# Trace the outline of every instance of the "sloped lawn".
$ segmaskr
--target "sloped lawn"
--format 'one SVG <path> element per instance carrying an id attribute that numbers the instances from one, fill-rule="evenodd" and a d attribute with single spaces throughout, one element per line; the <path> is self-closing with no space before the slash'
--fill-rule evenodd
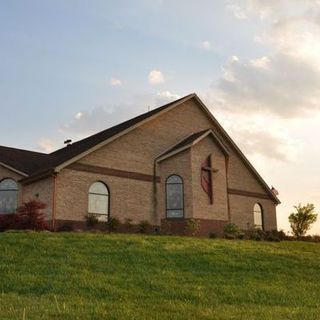
<path id="1" fill-rule="evenodd" d="M 255 319 L 320 319 L 320 244 L 297 242 L 265 243 L 246 241 L 209 240 L 177 237 L 76 233 L 0 233 L 0 319 L 100 319 Z"/>

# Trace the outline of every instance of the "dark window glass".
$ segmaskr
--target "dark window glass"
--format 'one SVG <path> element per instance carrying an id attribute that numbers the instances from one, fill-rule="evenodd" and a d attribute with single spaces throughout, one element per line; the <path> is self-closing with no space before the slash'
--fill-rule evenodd
<path id="1" fill-rule="evenodd" d="M 5 179 L 0 182 L 0 214 L 8 214 L 15 213 L 17 208 L 18 190 L 18 186 L 16 182 L 12 179 L 7 178 L 9 179 Z"/>
<path id="2" fill-rule="evenodd" d="M 182 178 L 176 175 L 172 175 L 167 179 L 166 186 L 166 200 L 167 214 L 167 218 L 183 218 L 184 214 L 184 197 L 183 182 Z"/>

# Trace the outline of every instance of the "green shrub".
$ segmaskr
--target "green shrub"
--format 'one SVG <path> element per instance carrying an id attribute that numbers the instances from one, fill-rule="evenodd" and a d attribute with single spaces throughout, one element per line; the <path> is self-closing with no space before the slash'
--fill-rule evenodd
<path id="1" fill-rule="evenodd" d="M 98 220 L 97 216 L 94 214 L 90 213 L 85 216 L 87 226 L 90 227 L 92 227 L 98 224 L 99 221 Z"/>
<path id="2" fill-rule="evenodd" d="M 265 240 L 265 232 L 259 228 L 254 227 L 254 228 L 248 230 L 247 235 L 250 240 L 261 241 Z"/>
<path id="3" fill-rule="evenodd" d="M 253 228 L 246 231 L 246 238 L 250 240 L 261 241 L 266 241 L 279 242 L 279 241 L 287 239 L 286 235 L 285 234 L 282 230 L 280 231 L 275 230 L 269 231 L 265 231 L 261 229 L 257 228 Z"/>
<path id="4" fill-rule="evenodd" d="M 313 242 L 320 242 L 320 235 L 313 235 Z"/>
<path id="5" fill-rule="evenodd" d="M 117 231 L 120 225 L 120 220 L 115 217 L 110 217 L 107 222 L 108 230 L 112 232 L 113 232 Z"/>
<path id="6" fill-rule="evenodd" d="M 141 222 L 140 220 L 139 227 L 139 232 L 142 233 L 148 233 L 150 231 L 151 227 L 150 223 L 146 220 L 142 220 Z"/>
<path id="7" fill-rule="evenodd" d="M 233 223 L 228 223 L 224 228 L 224 232 L 225 238 L 230 239 L 236 239 L 243 235 L 240 229 L 237 225 Z"/>
<path id="8" fill-rule="evenodd" d="M 277 230 L 273 230 L 271 231 L 267 231 L 263 233 L 265 233 L 264 238 L 265 241 L 278 242 L 280 242 L 280 239 L 279 234 Z"/>
<path id="9" fill-rule="evenodd" d="M 211 239 L 215 239 L 217 236 L 215 232 L 210 232 L 209 237 Z"/>
<path id="10" fill-rule="evenodd" d="M 282 230 L 279 231 L 275 230 L 277 233 L 280 241 L 287 240 L 288 237 L 284 231 Z"/>
<path id="11" fill-rule="evenodd" d="M 194 236 L 198 233 L 200 228 L 200 224 L 198 220 L 192 219 L 188 219 L 186 225 L 185 229 L 186 233 L 191 235 Z"/>

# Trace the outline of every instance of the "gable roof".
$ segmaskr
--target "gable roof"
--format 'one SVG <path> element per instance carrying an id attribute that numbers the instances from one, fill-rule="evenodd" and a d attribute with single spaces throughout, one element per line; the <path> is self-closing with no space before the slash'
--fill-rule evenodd
<path id="1" fill-rule="evenodd" d="M 159 156 L 157 158 L 157 162 L 160 162 L 164 160 L 181 152 L 190 148 L 196 144 L 201 141 L 206 137 L 210 135 L 215 141 L 218 145 L 224 154 L 227 156 L 229 155 L 229 151 L 226 147 L 211 129 L 206 129 L 208 130 L 203 130 L 199 132 L 194 133 L 188 136 L 181 141 L 171 147 L 166 151 Z"/>
<path id="2" fill-rule="evenodd" d="M 23 176 L 27 176 L 31 174 L 35 171 L 39 169 L 46 159 L 49 158 L 47 154 L 31 151 L 2 146 L 0 146 L 0 163 L 7 168 L 20 174 Z"/>
<path id="3" fill-rule="evenodd" d="M 279 200 L 242 152 L 200 99 L 195 93 L 193 93 L 160 107 L 138 116 L 115 126 L 100 132 L 89 137 L 76 142 L 69 146 L 60 149 L 49 154 L 44 154 L 23 150 L 20 151 L 33 154 L 35 160 L 33 164 L 29 161 L 23 160 L 23 156 L 17 156 L 15 161 L 11 161 L 14 169 L 23 168 L 29 177 L 20 180 L 23 182 L 30 182 L 39 177 L 43 177 L 47 174 L 58 172 L 66 166 L 80 159 L 84 156 L 94 151 L 143 124 L 189 100 L 194 99 L 197 103 L 211 120 L 216 127 L 220 137 L 227 141 L 241 159 L 250 172 L 256 177 L 266 191 L 275 202 L 279 204 Z"/>

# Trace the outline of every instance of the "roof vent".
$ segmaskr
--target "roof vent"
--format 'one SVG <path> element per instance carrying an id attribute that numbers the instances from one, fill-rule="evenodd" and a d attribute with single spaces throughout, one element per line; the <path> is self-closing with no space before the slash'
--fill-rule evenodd
<path id="1" fill-rule="evenodd" d="M 70 139 L 66 140 L 65 139 L 64 143 L 66 146 L 70 146 L 72 144 L 72 140 Z"/>

